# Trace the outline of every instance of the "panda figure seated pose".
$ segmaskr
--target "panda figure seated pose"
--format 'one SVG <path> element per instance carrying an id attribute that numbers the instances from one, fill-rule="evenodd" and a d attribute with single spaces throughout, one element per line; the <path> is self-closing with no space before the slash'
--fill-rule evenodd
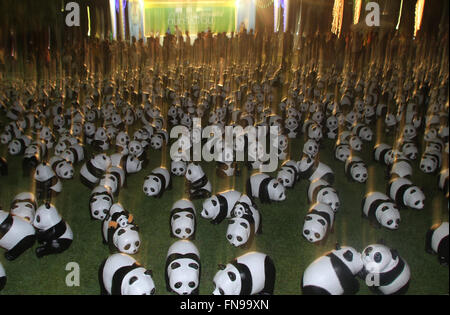
<path id="1" fill-rule="evenodd" d="M 11 261 L 17 258 L 28 249 L 34 245 L 36 239 L 35 230 L 32 223 L 18 216 L 13 215 L 5 211 L 0 208 L 0 247 L 6 249 L 4 255 L 7 260 Z"/>
<path id="2" fill-rule="evenodd" d="M 345 163 L 345 173 L 347 177 L 353 181 L 360 183 L 364 183 L 367 181 L 368 175 L 367 167 L 363 160 L 360 157 L 356 156 L 350 156 Z"/>
<path id="3" fill-rule="evenodd" d="M 388 194 L 398 207 L 403 208 L 409 207 L 413 209 L 420 210 L 424 208 L 425 196 L 422 190 L 418 186 L 413 185 L 411 181 L 405 178 L 393 178 L 389 183 L 387 189 Z"/>
<path id="4" fill-rule="evenodd" d="M 231 213 L 231 218 L 229 219 L 229 223 L 226 234 L 227 239 L 232 246 L 238 247 L 242 247 L 249 248 L 252 244 L 254 236 L 262 233 L 262 226 L 260 213 L 256 207 L 247 203 L 243 202 L 235 205 Z"/>
<path id="5" fill-rule="evenodd" d="M 186 172 L 185 177 L 187 181 L 186 186 L 187 184 L 187 191 L 190 200 L 199 199 L 209 198 L 211 195 L 212 188 L 211 184 L 203 170 L 201 166 L 195 162 L 191 162 L 188 166 Z"/>
<path id="6" fill-rule="evenodd" d="M 140 247 L 141 241 L 140 243 L 139 229 L 134 220 L 133 215 L 123 208 L 123 207 L 120 203 L 116 203 L 111 206 L 109 213 L 104 220 L 102 229 L 103 241 L 104 244 L 108 244 L 111 252 L 120 251 L 118 252 L 129 254 L 136 254 Z"/>
<path id="7" fill-rule="evenodd" d="M 307 267 L 303 274 L 301 283 L 302 293 L 306 295 L 347 295 L 356 294 L 359 290 L 359 281 L 355 278 L 363 270 L 363 263 L 361 259 L 361 254 L 351 247 L 345 246 L 341 247 L 337 244 L 335 249 L 328 253 L 318 258 Z"/>
<path id="8" fill-rule="evenodd" d="M 3 157 L 0 156 L 0 176 L 7 176 L 8 174 L 8 165 L 7 160 Z"/>
<path id="9" fill-rule="evenodd" d="M 400 213 L 395 204 L 388 196 L 382 193 L 378 192 L 371 192 L 366 194 L 362 202 L 362 216 L 368 219 L 372 225 L 379 228 L 381 226 L 385 227 L 391 230 L 395 230 L 398 229 L 401 220 L 400 217 Z"/>
<path id="10" fill-rule="evenodd" d="M 366 247 L 362 252 L 361 257 L 364 267 L 360 274 L 364 280 L 369 277 L 373 279 L 373 285 L 368 287 L 377 293 L 385 295 L 397 295 L 406 293 L 409 287 L 410 277 L 411 275 L 409 266 L 405 260 L 398 255 L 397 251 L 382 244 L 374 244 Z"/>
<path id="11" fill-rule="evenodd" d="M 193 240 L 195 239 L 196 225 L 196 213 L 194 205 L 190 200 L 182 199 L 175 202 L 172 207 L 170 214 L 170 237 L 176 237 L 182 239 L 188 239 Z"/>
<path id="12" fill-rule="evenodd" d="M 212 224 L 217 224 L 221 223 L 225 219 L 231 218 L 231 212 L 235 205 L 240 199 L 242 194 L 240 192 L 233 190 L 228 190 L 223 192 L 218 193 L 208 198 L 203 202 L 203 206 L 201 216 L 206 219 L 209 219 Z"/>
<path id="13" fill-rule="evenodd" d="M 33 222 L 37 206 L 34 194 L 30 192 L 23 192 L 16 195 L 13 200 L 10 207 L 10 213 L 13 215 L 18 216 L 22 218 L 31 223 Z"/>
<path id="14" fill-rule="evenodd" d="M 36 229 L 36 235 L 38 243 L 43 245 L 36 248 L 36 256 L 40 258 L 47 255 L 61 253 L 69 248 L 73 240 L 73 232 L 69 226 L 60 215 L 54 206 L 47 202 L 39 207 L 34 218 L 33 225 Z"/>
<path id="15" fill-rule="evenodd" d="M 305 217 L 302 234 L 308 241 L 312 243 L 316 243 L 326 239 L 329 231 L 333 231 L 333 227 L 335 216 L 334 212 L 329 205 L 324 204 L 320 203 L 316 203 L 309 209 L 307 214 Z"/>
<path id="16" fill-rule="evenodd" d="M 168 292 L 173 292 L 179 295 L 199 295 L 199 288 L 201 269 L 200 254 L 195 244 L 188 240 L 178 240 L 170 246 L 166 257 L 165 272 L 165 276 L 166 288 Z"/>
<path id="17" fill-rule="evenodd" d="M 103 221 L 109 213 L 110 208 L 114 202 L 113 195 L 110 189 L 102 185 L 97 185 L 91 193 L 89 201 L 90 214 L 92 219 L 100 220 Z"/>
<path id="18" fill-rule="evenodd" d="M 332 169 L 327 165 L 311 158 L 308 156 L 303 156 L 301 160 L 297 162 L 300 176 L 300 179 L 306 179 L 310 181 L 310 182 L 316 179 L 323 179 L 329 183 L 330 185 L 334 183 L 334 173 Z"/>
<path id="19" fill-rule="evenodd" d="M 34 176 L 36 195 L 37 199 L 40 200 L 51 201 L 52 198 L 62 191 L 62 185 L 61 181 L 50 166 L 45 161 L 37 166 L 33 178 Z"/>
<path id="20" fill-rule="evenodd" d="M 309 203 L 313 204 L 317 203 L 322 203 L 326 204 L 330 206 L 334 212 L 338 212 L 340 205 L 340 201 L 338 193 L 335 188 L 328 184 L 329 183 L 322 179 L 316 179 L 309 184 L 308 191 L 308 199 Z"/>
<path id="21" fill-rule="evenodd" d="M 161 198 L 163 194 L 166 190 L 170 190 L 172 187 L 172 183 L 170 173 L 166 168 L 162 167 L 158 167 L 153 170 L 145 179 L 143 186 L 143 190 L 146 196 L 152 196 L 157 198 Z"/>
<path id="22" fill-rule="evenodd" d="M 91 189 L 91 190 L 99 183 L 100 179 L 106 171 L 111 165 L 111 158 L 105 154 L 101 153 L 96 155 L 84 163 L 80 171 L 80 177 L 82 184 Z"/>
<path id="23" fill-rule="evenodd" d="M 220 270 L 215 275 L 213 279 L 214 288 L 213 295 L 272 295 L 274 291 L 276 274 L 276 270 L 273 260 L 267 254 L 252 251 L 236 258 L 226 265 L 219 265 Z"/>
<path id="24" fill-rule="evenodd" d="M 156 290 L 152 275 L 152 271 L 144 267 L 132 257 L 126 254 L 121 253 L 117 253 L 108 257 L 101 265 L 99 269 L 99 281 L 102 295 L 154 295 Z"/>
<path id="25" fill-rule="evenodd" d="M 427 253 L 433 254 L 437 254 L 439 261 L 441 265 L 448 265 L 449 261 L 449 222 L 444 222 L 433 225 L 427 232 L 426 237 L 425 249 Z"/>
<path id="26" fill-rule="evenodd" d="M 246 188 L 246 192 L 247 196 L 257 198 L 263 203 L 270 203 L 273 201 L 283 201 L 286 199 L 285 188 L 277 179 L 273 178 L 266 174 L 262 173 L 258 173 L 251 175 L 247 181 Z"/>

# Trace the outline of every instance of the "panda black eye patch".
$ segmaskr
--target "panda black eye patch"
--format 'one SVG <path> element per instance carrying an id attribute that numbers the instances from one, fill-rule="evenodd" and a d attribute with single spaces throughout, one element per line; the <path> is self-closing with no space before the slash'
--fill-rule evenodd
<path id="1" fill-rule="evenodd" d="M 227 274 L 231 281 L 235 281 L 236 280 L 236 276 L 235 273 L 231 272 L 228 272 Z"/>
<path id="2" fill-rule="evenodd" d="M 193 215 L 191 214 L 187 214 L 186 217 L 190 219 L 193 219 Z"/>
<path id="3" fill-rule="evenodd" d="M 213 200 L 211 201 L 213 205 L 213 206 L 217 206 L 217 201 Z"/>
<path id="4" fill-rule="evenodd" d="M 130 278 L 129 281 L 129 285 L 131 285 L 136 281 L 139 279 L 135 276 L 134 276 Z"/>
<path id="5" fill-rule="evenodd" d="M 241 222 L 240 225 L 244 227 L 246 230 L 248 227 L 248 226 L 245 222 Z"/>
<path id="6" fill-rule="evenodd" d="M 319 219 L 318 222 L 324 226 L 326 225 L 326 223 L 323 219 Z"/>
<path id="7" fill-rule="evenodd" d="M 172 270 L 179 268 L 180 266 L 181 265 L 177 262 L 173 262 L 171 265 L 171 269 L 174 269 Z"/>
<path id="8" fill-rule="evenodd" d="M 199 268 L 198 264 L 194 263 L 189 263 L 188 266 L 196 270 L 200 269 Z"/>
<path id="9" fill-rule="evenodd" d="M 118 234 L 119 236 L 126 232 L 125 229 L 120 229 L 118 232 Z"/>

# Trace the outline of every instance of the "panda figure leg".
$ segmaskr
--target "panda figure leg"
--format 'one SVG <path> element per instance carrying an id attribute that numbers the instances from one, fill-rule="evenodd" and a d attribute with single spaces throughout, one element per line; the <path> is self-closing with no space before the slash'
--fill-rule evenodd
<path id="1" fill-rule="evenodd" d="M 272 259 L 268 256 L 266 256 L 264 262 L 265 283 L 264 287 L 260 293 L 258 294 L 263 295 L 273 295 L 274 293 L 275 281 L 276 275 L 276 271 L 274 263 Z"/>
<path id="2" fill-rule="evenodd" d="M 64 239 L 60 238 L 62 239 L 51 240 L 53 241 L 46 243 L 42 246 L 36 248 L 36 255 L 39 259 L 40 258 L 47 255 L 53 254 L 57 254 L 61 253 L 69 248 L 73 240 L 69 239 Z"/>
<path id="3" fill-rule="evenodd" d="M 36 240 L 36 236 L 34 235 L 29 235 L 23 239 L 13 248 L 8 251 L 4 254 L 5 258 L 10 261 L 14 260 L 19 257 L 22 253 L 33 246 Z"/>
<path id="4" fill-rule="evenodd" d="M 202 199 L 209 198 L 211 196 L 211 192 L 207 191 L 209 190 L 202 189 L 198 189 L 200 190 L 191 191 L 190 194 L 190 198 L 191 200 L 198 199 Z"/>
<path id="5" fill-rule="evenodd" d="M 108 295 L 108 293 L 105 287 L 103 280 L 103 272 L 106 261 L 106 258 L 101 264 L 98 271 L 98 279 L 100 287 L 100 295 Z"/>

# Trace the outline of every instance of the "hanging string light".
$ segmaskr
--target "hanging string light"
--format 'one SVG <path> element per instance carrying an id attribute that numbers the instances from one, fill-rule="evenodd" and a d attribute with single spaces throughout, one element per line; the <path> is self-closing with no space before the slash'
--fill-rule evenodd
<path id="1" fill-rule="evenodd" d="M 332 23 L 331 32 L 339 37 L 340 37 L 342 26 L 343 16 L 344 4 L 344 0 L 335 0 L 332 13 L 333 19 Z"/>
<path id="2" fill-rule="evenodd" d="M 353 24 L 357 24 L 359 23 L 360 15 L 362 4 L 362 0 L 355 0 L 354 3 L 354 11 Z"/>
<path id="3" fill-rule="evenodd" d="M 396 30 L 398 30 L 400 25 L 402 13 L 403 7 L 403 0 L 401 0 L 400 5 L 399 13 L 398 17 L 398 21 L 396 26 Z"/>
<path id="4" fill-rule="evenodd" d="M 420 30 L 421 26 L 423 13 L 425 2 L 425 0 L 417 0 L 415 10 L 415 14 L 414 33 L 414 37 L 416 37 L 417 32 Z"/>

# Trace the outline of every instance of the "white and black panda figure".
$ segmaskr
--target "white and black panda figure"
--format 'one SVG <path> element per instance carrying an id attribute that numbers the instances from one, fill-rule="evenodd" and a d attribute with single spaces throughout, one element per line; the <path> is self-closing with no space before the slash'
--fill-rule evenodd
<path id="1" fill-rule="evenodd" d="M 23 176 L 30 176 L 37 166 L 46 156 L 47 151 L 44 143 L 36 141 L 31 144 L 25 149 L 22 164 Z"/>
<path id="2" fill-rule="evenodd" d="M 0 176 L 7 176 L 8 174 L 8 164 L 7 160 L 3 157 L 0 156 Z"/>
<path id="3" fill-rule="evenodd" d="M 206 219 L 209 219 L 212 224 L 217 224 L 221 223 L 225 219 L 231 218 L 231 212 L 236 204 L 240 199 L 242 194 L 240 192 L 233 190 L 228 190 L 223 192 L 218 193 L 206 199 L 203 203 L 202 211 L 201 212 L 201 216 Z"/>
<path id="4" fill-rule="evenodd" d="M 147 154 L 144 147 L 141 142 L 134 140 L 129 143 L 128 147 L 128 151 L 129 155 L 133 156 L 140 160 L 142 163 L 142 168 L 144 168 L 147 166 L 148 162 Z"/>
<path id="5" fill-rule="evenodd" d="M 80 180 L 84 185 L 92 190 L 95 186 L 99 183 L 100 179 L 106 171 L 111 165 L 111 158 L 105 154 L 101 153 L 94 156 L 84 163 L 80 171 Z"/>
<path id="6" fill-rule="evenodd" d="M 302 233 L 303 237 L 311 243 L 315 243 L 320 242 L 325 240 L 327 236 L 329 231 L 333 232 L 333 227 L 334 223 L 335 213 L 329 205 L 321 203 L 317 203 L 312 205 L 305 217 Z"/>
<path id="7" fill-rule="evenodd" d="M 165 276 L 166 288 L 168 292 L 173 292 L 179 295 L 199 295 L 199 287 L 201 272 L 200 254 L 194 243 L 188 240 L 179 240 L 170 246 L 166 257 L 165 272 Z"/>
<path id="8" fill-rule="evenodd" d="M 250 248 L 253 242 L 254 236 L 262 233 L 262 226 L 261 217 L 260 213 L 257 208 L 252 205 L 243 202 L 236 205 L 231 212 L 231 216 L 226 233 L 226 238 L 230 244 L 236 247 Z"/>
<path id="9" fill-rule="evenodd" d="M 384 143 L 380 143 L 380 144 L 375 145 L 373 153 L 374 160 L 387 166 L 392 164 L 394 160 L 394 154 L 392 146 L 389 145 Z"/>
<path id="10" fill-rule="evenodd" d="M 171 174 L 175 176 L 185 176 L 187 166 L 185 161 L 178 161 L 172 160 L 171 163 Z"/>
<path id="11" fill-rule="evenodd" d="M 449 193 L 449 169 L 447 168 L 441 171 L 438 177 L 438 188 L 446 194 L 446 195 L 448 199 Z"/>
<path id="12" fill-rule="evenodd" d="M 97 185 L 91 193 L 89 201 L 90 214 L 92 219 L 99 220 L 103 221 L 109 213 L 110 208 L 114 202 L 113 195 L 110 189 L 102 185 Z"/>
<path id="13" fill-rule="evenodd" d="M 327 165 L 317 160 L 312 159 L 308 156 L 303 156 L 301 160 L 297 162 L 299 171 L 299 175 L 300 179 L 306 179 L 310 181 L 310 182 L 317 179 L 322 179 L 326 181 L 331 185 L 334 183 L 334 173 L 332 169 Z"/>
<path id="14" fill-rule="evenodd" d="M 55 173 L 60 179 L 64 179 L 68 180 L 73 178 L 74 174 L 74 168 L 72 163 L 59 156 L 54 156 L 50 158 L 49 163 L 51 167 Z"/>
<path id="15" fill-rule="evenodd" d="M 111 155 L 111 165 L 114 166 L 120 166 L 125 172 L 128 178 L 129 175 L 137 173 L 141 171 L 143 167 L 143 162 L 137 158 L 132 155 L 129 154 L 123 155 L 119 153 L 116 153 Z"/>
<path id="16" fill-rule="evenodd" d="M 121 131 L 116 135 L 115 142 L 115 149 L 117 153 L 126 154 L 128 154 L 128 148 L 130 141 L 130 137 L 126 131 Z"/>
<path id="17" fill-rule="evenodd" d="M 276 271 L 275 265 L 271 257 L 263 253 L 253 251 L 236 258 L 225 266 L 219 265 L 220 270 L 215 275 L 213 279 L 214 290 L 212 294 L 216 295 L 272 295 L 275 287 Z"/>
<path id="18" fill-rule="evenodd" d="M 190 200 L 186 199 L 181 199 L 174 203 L 171 210 L 170 215 L 170 236 L 183 239 L 195 240 L 196 224 L 196 213 L 194 204 Z"/>
<path id="19" fill-rule="evenodd" d="M 61 181 L 50 166 L 45 161 L 37 166 L 33 176 L 35 183 L 35 194 L 37 199 L 40 200 L 51 201 L 52 198 L 62 191 L 62 185 Z"/>
<path id="20" fill-rule="evenodd" d="M 322 179 L 316 179 L 309 184 L 308 191 L 308 201 L 312 204 L 319 203 L 323 203 L 328 205 L 332 208 L 334 212 L 338 212 L 340 205 L 340 201 L 338 193 L 335 188 L 328 184 L 329 183 Z"/>
<path id="21" fill-rule="evenodd" d="M 420 163 L 420 170 L 426 174 L 431 174 L 436 173 L 439 169 L 441 165 L 442 156 L 441 152 L 435 151 L 436 150 L 431 150 L 429 151 L 425 151 L 422 155 Z"/>
<path id="22" fill-rule="evenodd" d="M 366 194 L 362 201 L 362 216 L 368 219 L 373 226 L 378 227 L 382 226 L 388 229 L 393 230 L 398 229 L 401 221 L 400 213 L 395 204 L 388 196 L 382 193 L 378 192 L 371 192 Z"/>
<path id="23" fill-rule="evenodd" d="M 111 206 L 108 214 L 104 219 L 102 228 L 103 242 L 109 246 L 110 252 L 119 252 L 129 254 L 136 254 L 139 250 L 141 243 L 139 233 L 139 228 L 135 222 L 133 215 L 123 208 L 121 204 L 116 203 Z"/>
<path id="24" fill-rule="evenodd" d="M 346 161 L 351 154 L 351 150 L 349 145 L 347 144 L 338 144 L 335 149 L 335 158 L 340 161 L 342 162 L 346 162 Z"/>
<path id="25" fill-rule="evenodd" d="M 211 195 L 212 187 L 210 182 L 207 176 L 204 172 L 201 166 L 198 163 L 192 162 L 188 164 L 185 176 L 187 188 L 187 192 L 190 200 L 199 199 L 209 198 Z"/>
<path id="26" fill-rule="evenodd" d="M 286 199 L 286 195 L 284 186 L 276 179 L 266 174 L 262 173 L 256 173 L 251 175 L 246 184 L 246 194 L 251 197 L 259 199 L 261 203 L 270 203 L 273 201 L 283 201 Z"/>
<path id="27" fill-rule="evenodd" d="M 7 280 L 7 278 L 5 270 L 2 264 L 0 262 L 0 290 L 1 292 L 4 288 L 6 284 Z"/>
<path id="28" fill-rule="evenodd" d="M 355 125 L 352 130 L 352 133 L 357 136 L 364 141 L 368 142 L 372 141 L 373 137 L 373 132 L 370 128 L 369 126 L 359 123 Z"/>
<path id="29" fill-rule="evenodd" d="M 298 171 L 296 162 L 289 160 L 290 161 L 285 161 L 287 162 L 291 161 L 293 163 L 291 164 L 287 164 L 287 166 L 284 162 L 277 174 L 277 179 L 286 189 L 294 188 L 295 185 L 299 176 L 299 172 Z"/>
<path id="30" fill-rule="evenodd" d="M 318 258 L 307 267 L 303 273 L 301 285 L 303 295 L 351 295 L 356 294 L 359 290 L 359 281 L 355 278 L 363 270 L 363 263 L 361 259 L 361 254 L 351 247 L 337 245 L 335 249 L 324 255 Z"/>
<path id="31" fill-rule="evenodd" d="M 413 161 L 417 159 L 419 151 L 418 150 L 417 145 L 413 142 L 405 142 L 401 144 L 401 151 L 404 156 L 410 160 Z"/>
<path id="32" fill-rule="evenodd" d="M 441 265 L 445 265 L 448 266 L 449 260 L 449 222 L 442 222 L 432 226 L 427 232 L 426 235 L 425 249 L 427 253 L 436 254 Z"/>
<path id="33" fill-rule="evenodd" d="M 32 192 L 23 192 L 16 195 L 13 200 L 10 207 L 10 214 L 18 216 L 30 222 L 33 222 L 37 206 L 35 196 Z"/>
<path id="34" fill-rule="evenodd" d="M 8 147 L 8 152 L 11 156 L 22 155 L 25 151 L 27 147 L 31 144 L 31 137 L 24 135 L 22 135 L 9 142 Z"/>
<path id="35" fill-rule="evenodd" d="M 60 156 L 65 159 L 72 163 L 74 165 L 84 160 L 85 152 L 84 146 L 83 145 L 78 143 L 73 143 L 68 149 L 64 150 L 62 154 Z"/>
<path id="36" fill-rule="evenodd" d="M 157 198 L 161 198 L 163 194 L 166 190 L 170 190 L 172 187 L 172 183 L 170 173 L 165 167 L 159 167 L 154 169 L 153 169 L 151 173 L 146 177 L 143 186 L 143 191 L 146 196 L 152 196 Z"/>
<path id="37" fill-rule="evenodd" d="M 152 276 L 152 271 L 144 267 L 129 255 L 121 253 L 117 253 L 110 256 L 100 265 L 99 272 L 99 281 L 102 295 L 155 295 L 156 288 Z"/>
<path id="38" fill-rule="evenodd" d="M 389 166 L 389 172 L 390 178 L 400 177 L 407 178 L 411 178 L 413 171 L 411 163 L 408 158 L 401 157 L 397 157 L 392 165 Z"/>
<path id="39" fill-rule="evenodd" d="M 34 245 L 36 239 L 35 230 L 32 224 L 28 221 L 20 217 L 4 211 L 0 209 L 0 247 L 6 249 L 4 255 L 7 260 L 11 261 L 17 258 L 28 249 Z"/>
<path id="40" fill-rule="evenodd" d="M 351 155 L 345 163 L 345 173 L 349 179 L 355 182 L 361 183 L 365 183 L 367 181 L 368 177 L 368 172 L 367 167 L 365 163 L 360 157 Z"/>
<path id="41" fill-rule="evenodd" d="M 308 139 L 304 144 L 303 147 L 303 151 L 302 149 L 303 154 L 308 156 L 314 160 L 319 152 L 319 145 L 316 141 L 312 139 Z"/>
<path id="42" fill-rule="evenodd" d="M 100 186 L 104 186 L 110 190 L 114 196 L 118 196 L 121 188 L 125 185 L 125 180 L 126 178 L 124 170 L 119 166 L 115 166 L 111 165 L 107 170 L 100 180 L 99 184 Z"/>
<path id="43" fill-rule="evenodd" d="M 392 178 L 389 183 L 387 189 L 388 194 L 395 203 L 400 209 L 408 207 L 413 209 L 420 210 L 424 208 L 425 195 L 421 189 L 417 186 L 413 185 L 411 181 L 405 178 Z"/>
<path id="44" fill-rule="evenodd" d="M 55 207 L 47 202 L 45 204 L 40 206 L 37 210 L 34 218 L 33 225 L 36 229 L 36 237 L 39 244 L 42 244 L 37 247 L 35 251 L 38 258 L 48 255 L 61 253 L 69 248 L 73 240 L 73 232 L 69 226 L 60 215 Z"/>
<path id="45" fill-rule="evenodd" d="M 365 279 L 371 277 L 373 281 L 371 281 L 373 285 L 369 287 L 369 288 L 377 293 L 385 295 L 394 295 L 405 294 L 409 287 L 411 273 L 409 266 L 405 260 L 398 255 L 397 251 L 382 244 L 374 244 L 366 247 L 362 252 L 361 257 L 364 267 L 360 274 Z"/>

